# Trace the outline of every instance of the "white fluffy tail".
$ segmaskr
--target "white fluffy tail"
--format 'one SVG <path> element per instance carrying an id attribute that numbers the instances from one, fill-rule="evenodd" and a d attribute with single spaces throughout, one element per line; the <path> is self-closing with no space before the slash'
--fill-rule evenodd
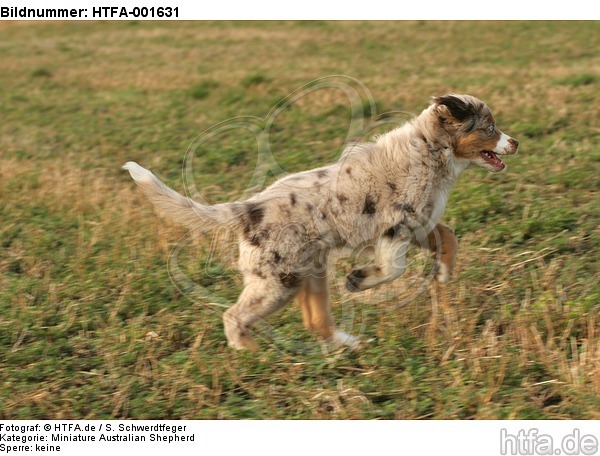
<path id="1" fill-rule="evenodd" d="M 233 223 L 235 218 L 229 207 L 233 204 L 221 204 L 213 206 L 204 206 L 178 193 L 161 182 L 153 173 L 134 162 L 127 162 L 122 168 L 128 171 L 146 196 L 162 214 L 179 224 L 191 229 L 199 228 L 206 230 Z"/>

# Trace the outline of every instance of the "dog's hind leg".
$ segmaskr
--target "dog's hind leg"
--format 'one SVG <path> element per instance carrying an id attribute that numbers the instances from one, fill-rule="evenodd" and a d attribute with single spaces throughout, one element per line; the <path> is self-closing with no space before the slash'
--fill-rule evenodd
<path id="1" fill-rule="evenodd" d="M 254 350 L 258 347 L 252 337 L 251 330 L 254 325 L 282 307 L 296 294 L 301 284 L 300 280 L 292 276 L 282 282 L 278 278 L 264 279 L 254 278 L 248 282 L 239 297 L 237 303 L 226 311 L 223 316 L 225 332 L 229 346 L 236 349 L 247 349 Z"/>
<path id="2" fill-rule="evenodd" d="M 360 344 L 357 338 L 335 328 L 335 324 L 332 315 L 327 276 L 321 277 L 312 276 L 306 279 L 297 297 L 298 302 L 301 308 L 304 325 L 308 330 L 317 334 L 326 342 L 328 350 L 334 350 L 344 345 L 353 350 L 358 348 Z"/>

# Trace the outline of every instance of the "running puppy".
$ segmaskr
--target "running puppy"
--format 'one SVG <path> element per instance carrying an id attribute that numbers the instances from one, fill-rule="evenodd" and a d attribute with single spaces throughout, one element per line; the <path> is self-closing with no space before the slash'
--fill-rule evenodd
<path id="1" fill-rule="evenodd" d="M 347 288 L 352 291 L 361 291 L 398 278 L 404 272 L 406 252 L 411 244 L 419 244 L 436 253 L 437 281 L 447 282 L 455 264 L 457 240 L 450 228 L 441 223 L 449 193 L 463 171 L 469 168 L 480 167 L 492 172 L 504 171 L 505 165 L 499 156 L 517 154 L 518 141 L 499 131 L 488 106 L 473 96 L 452 94 L 435 98 L 420 115 L 404 125 L 370 141 L 348 146 L 337 163 L 317 169 L 287 176 L 248 200 L 208 206 L 201 205 L 167 187 L 149 171 L 130 161 L 123 166 L 162 214 L 187 227 L 207 230 L 226 225 L 238 232 L 240 255 L 238 265 L 244 279 L 244 288 L 236 303 L 224 313 L 225 332 L 229 345 L 236 349 L 257 348 L 250 331 L 254 325 L 296 297 L 301 305 L 304 325 L 334 346 L 344 344 L 352 348 L 359 346 L 357 339 L 336 329 L 331 315 L 327 274 L 327 258 L 331 248 L 343 246 L 359 247 L 372 243 L 374 247 L 374 260 L 371 264 L 355 268 L 347 277 Z"/>

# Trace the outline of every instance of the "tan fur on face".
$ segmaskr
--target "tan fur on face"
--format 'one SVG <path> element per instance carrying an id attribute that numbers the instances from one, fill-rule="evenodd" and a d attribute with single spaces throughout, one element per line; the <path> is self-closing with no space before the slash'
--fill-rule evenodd
<path id="1" fill-rule="evenodd" d="M 486 150 L 493 150 L 496 146 L 497 143 L 500 138 L 500 133 L 496 130 L 491 137 L 481 130 L 476 130 L 458 137 L 454 152 L 457 157 L 468 159 L 473 159 L 479 157 L 480 152 Z"/>
<path id="2" fill-rule="evenodd" d="M 371 244 L 374 256 L 372 264 L 355 267 L 347 277 L 347 288 L 351 291 L 361 291 L 395 279 L 404 273 L 406 253 L 410 245 L 416 243 L 436 253 L 437 280 L 444 283 L 449 279 L 456 259 L 457 241 L 450 228 L 440 223 L 449 193 L 463 171 L 472 166 L 480 166 L 496 173 L 499 168 L 485 162 L 480 152 L 488 151 L 504 155 L 515 154 L 519 143 L 496 129 L 489 133 L 485 130 L 494 120 L 488 107 L 480 99 L 467 95 L 448 95 L 432 99 L 432 104 L 413 120 L 373 140 L 349 146 L 337 162 L 325 167 L 284 177 L 249 200 L 209 206 L 199 204 L 167 187 L 149 171 L 132 162 L 124 166 L 158 210 L 188 228 L 209 230 L 223 225 L 236 231 L 239 237 L 239 269 L 244 277 L 244 288 L 236 304 L 224 313 L 225 333 L 230 346 L 237 349 L 256 348 L 252 333 L 252 327 L 296 297 L 300 304 L 305 325 L 335 347 L 344 344 L 354 349 L 359 345 L 355 338 L 335 329 L 327 285 L 328 256 L 331 249 L 344 246 L 360 248 Z"/>

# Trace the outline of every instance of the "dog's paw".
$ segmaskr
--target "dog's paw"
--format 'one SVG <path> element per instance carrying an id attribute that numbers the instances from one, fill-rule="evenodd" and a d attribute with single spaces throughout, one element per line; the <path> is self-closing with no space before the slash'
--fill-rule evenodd
<path id="1" fill-rule="evenodd" d="M 254 353 L 258 351 L 259 347 L 255 341 L 251 340 L 247 340 L 245 341 L 228 341 L 228 346 L 233 349 L 240 351 L 249 351 Z"/>
<path id="2" fill-rule="evenodd" d="M 439 283 L 444 284 L 448 283 L 451 278 L 451 272 L 447 265 L 441 262 L 437 268 L 437 271 L 435 276 L 435 280 Z"/>
<path id="3" fill-rule="evenodd" d="M 248 335 L 243 333 L 239 333 L 234 335 L 230 334 L 227 336 L 228 342 L 229 347 L 239 351 L 246 350 L 252 352 L 258 352 L 259 346 L 256 341 L 252 339 L 252 337 Z"/>
<path id="4" fill-rule="evenodd" d="M 365 266 L 354 268 L 347 277 L 346 286 L 347 290 L 351 292 L 359 292 L 373 287 L 382 282 L 382 272 L 380 268 L 373 265 Z"/>
<path id="5" fill-rule="evenodd" d="M 325 347 L 327 352 L 335 351 L 344 346 L 353 351 L 358 350 L 361 346 L 359 338 L 356 337 L 342 331 L 337 331 L 329 338 L 325 342 Z"/>
<path id="6" fill-rule="evenodd" d="M 389 276 L 385 275 L 381 268 L 375 265 L 370 265 L 354 268 L 347 277 L 346 287 L 349 292 L 357 292 L 366 290 L 374 287 L 380 284 L 390 280 Z"/>
<path id="7" fill-rule="evenodd" d="M 363 268 L 356 268 L 351 271 L 346 278 L 346 289 L 351 292 L 358 292 L 363 290 L 365 288 L 361 288 L 361 284 L 366 278 Z"/>

